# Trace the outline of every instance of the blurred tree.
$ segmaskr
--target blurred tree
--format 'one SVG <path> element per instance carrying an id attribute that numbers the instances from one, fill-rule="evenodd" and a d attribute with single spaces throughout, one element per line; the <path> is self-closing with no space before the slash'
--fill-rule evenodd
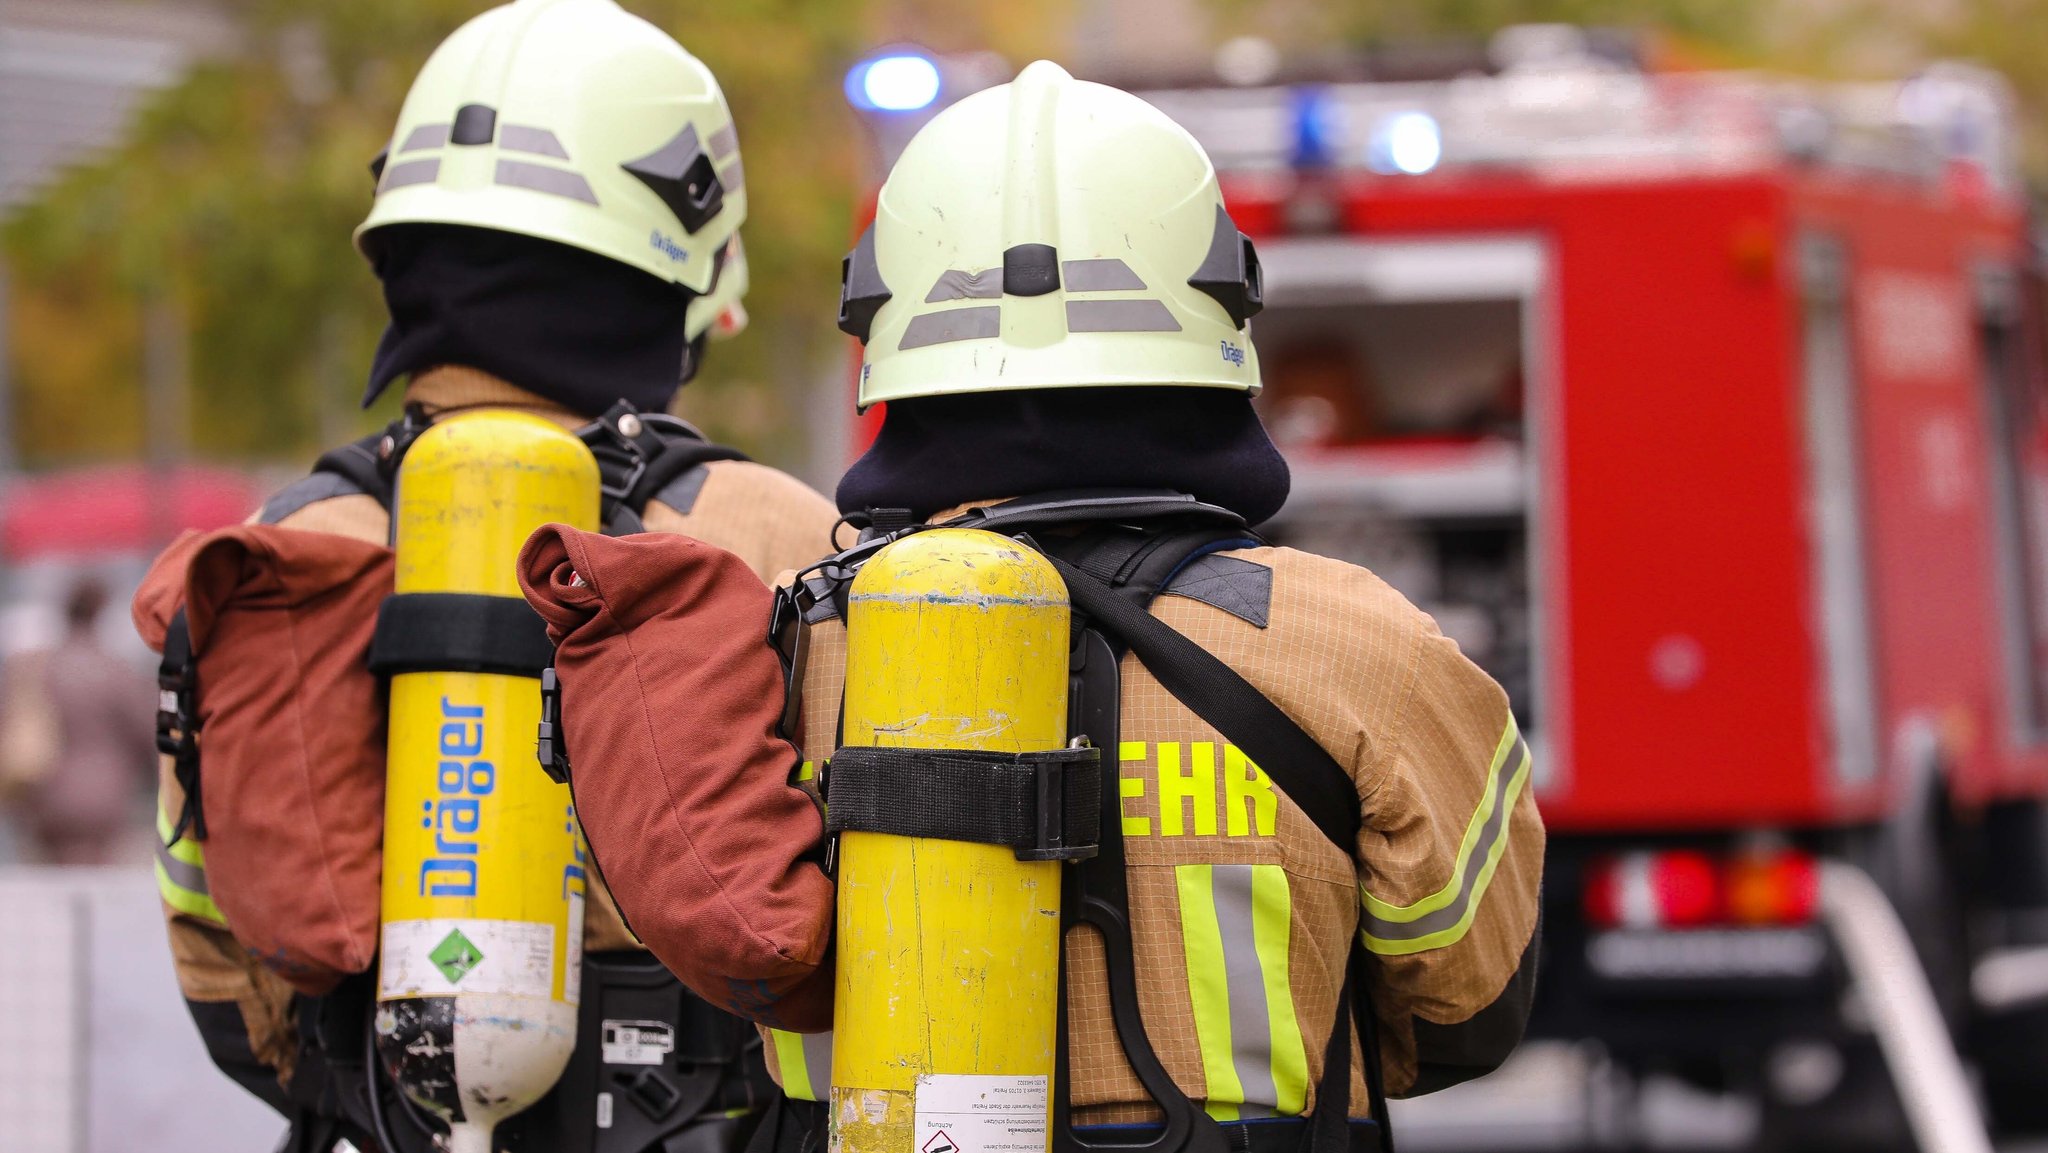
<path id="1" fill-rule="evenodd" d="M 1 236 L 14 270 L 19 436 L 27 463 L 139 453 L 143 446 L 141 304 L 151 300 L 173 309 L 190 324 L 191 444 L 201 456 L 300 460 L 330 441 L 389 419 L 388 401 L 365 417 L 353 408 L 384 317 L 375 281 L 349 240 L 370 202 L 369 159 L 382 147 L 411 78 L 438 40 L 488 5 L 485 0 L 223 0 L 245 31 L 241 52 L 203 67 L 148 107 L 125 146 L 63 178 L 8 221 Z M 749 173 L 752 332 L 718 348 L 681 403 L 692 416 L 769 459 L 791 459 L 801 448 L 801 389 L 843 349 L 832 323 L 839 259 L 850 242 L 861 136 L 840 90 L 845 68 L 866 46 L 929 21 L 963 45 L 1045 47 L 1063 5 L 1035 6 L 1028 20 L 1006 5 L 889 4 L 875 0 L 726 0 L 715 7 L 675 0 L 627 0 L 627 7 L 674 34 L 717 72 L 735 112 Z"/>

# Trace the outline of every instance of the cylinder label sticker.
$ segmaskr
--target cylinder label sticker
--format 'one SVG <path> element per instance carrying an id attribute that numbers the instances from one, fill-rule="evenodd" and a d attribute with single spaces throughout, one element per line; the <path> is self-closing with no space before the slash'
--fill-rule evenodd
<path id="1" fill-rule="evenodd" d="M 571 892 L 568 899 L 570 912 L 565 929 L 566 943 L 566 961 L 563 976 L 563 1000 L 570 1005 L 580 1005 L 581 973 L 583 958 L 585 897 L 579 892 Z"/>
<path id="2" fill-rule="evenodd" d="M 915 1096 L 915 1148 L 921 1153 L 1044 1153 L 1049 1119 L 1049 1078 L 1042 1076 L 1004 1076 L 925 1074 L 917 1077 Z"/>
<path id="3" fill-rule="evenodd" d="M 601 1028 L 601 1049 L 602 1063 L 610 1065 L 663 1065 L 675 1047 L 675 1030 L 673 1025 L 657 1021 L 604 1019 Z"/>
<path id="4" fill-rule="evenodd" d="M 380 973 L 380 998 L 451 995 L 458 993 L 484 993 L 549 998 L 552 989 L 555 926 L 543 923 L 473 919 L 432 919 L 388 922 L 383 927 Z"/>

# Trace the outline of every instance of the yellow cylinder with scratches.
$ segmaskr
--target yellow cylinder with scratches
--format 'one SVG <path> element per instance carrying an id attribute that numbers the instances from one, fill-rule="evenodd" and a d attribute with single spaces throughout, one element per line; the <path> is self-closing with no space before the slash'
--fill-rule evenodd
<path id="1" fill-rule="evenodd" d="M 557 1081 L 575 1045 L 584 895 L 583 852 L 567 789 L 549 779 L 533 759 L 540 703 L 537 678 L 493 672 L 400 672 L 391 680 L 377 1042 L 380 1057 L 402 1092 L 449 1123 L 452 1153 L 488 1153 L 496 1124 L 539 1100 Z M 522 601 L 516 578 L 517 553 L 532 531 L 548 521 L 597 529 L 601 481 L 589 449 L 567 430 L 535 416 L 500 410 L 457 414 L 436 423 L 410 446 L 399 471 L 394 505 L 395 595 L 451 593 Z"/>
<path id="2" fill-rule="evenodd" d="M 834 1153 L 947 1153 L 950 1148 L 1010 1153 L 1048 1149 L 1061 937 L 1061 864 L 1019 861 L 1009 847 L 851 831 L 841 834 L 838 853 L 837 960 L 830 1104 Z M 1070 610 L 1064 582 L 1042 555 L 1014 541 L 982 530 L 940 529 L 913 534 L 882 549 L 864 565 L 849 590 L 844 745 L 1030 752 L 1060 748 L 1066 740 Z"/>

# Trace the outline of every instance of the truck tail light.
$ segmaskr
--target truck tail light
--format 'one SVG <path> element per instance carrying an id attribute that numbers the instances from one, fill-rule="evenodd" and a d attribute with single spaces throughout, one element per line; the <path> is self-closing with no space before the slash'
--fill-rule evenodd
<path id="1" fill-rule="evenodd" d="M 1812 919 L 1816 900 L 1816 870 L 1810 854 L 1788 850 L 1727 856 L 1694 850 L 1626 853 L 1594 860 L 1586 871 L 1583 897 L 1586 919 L 1595 928 L 1690 928 L 1723 925 L 1753 926 L 1798 924 Z"/>
<path id="2" fill-rule="evenodd" d="M 1742 925 L 1785 925 L 1806 923 L 1814 917 L 1818 894 L 1818 871 L 1811 855 L 1794 850 L 1742 854 L 1729 863 L 1727 878 L 1727 896 L 1729 920 Z"/>

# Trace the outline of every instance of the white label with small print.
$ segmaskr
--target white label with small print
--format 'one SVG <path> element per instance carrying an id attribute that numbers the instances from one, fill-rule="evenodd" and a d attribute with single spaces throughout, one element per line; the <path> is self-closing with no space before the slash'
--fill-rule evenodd
<path id="1" fill-rule="evenodd" d="M 597 1095 L 596 1102 L 596 1126 L 600 1129 L 610 1129 L 613 1125 L 614 1100 L 611 1092 L 602 1092 Z"/>
<path id="2" fill-rule="evenodd" d="M 581 978 L 582 972 L 585 899 L 581 893 L 570 893 L 569 898 L 570 913 L 566 928 L 566 959 L 563 977 L 563 1000 L 570 1005 L 580 1005 Z"/>
<path id="3" fill-rule="evenodd" d="M 666 1023 L 653 1021 L 608 1019 L 603 1021 L 601 1053 L 603 1064 L 661 1066 L 675 1049 L 674 1027 Z"/>
<path id="4" fill-rule="evenodd" d="M 920 1153 L 1044 1153 L 1049 1115 L 1049 1085 L 1047 1077 L 925 1074 L 917 1077 L 914 1104 L 914 1148 Z"/>

